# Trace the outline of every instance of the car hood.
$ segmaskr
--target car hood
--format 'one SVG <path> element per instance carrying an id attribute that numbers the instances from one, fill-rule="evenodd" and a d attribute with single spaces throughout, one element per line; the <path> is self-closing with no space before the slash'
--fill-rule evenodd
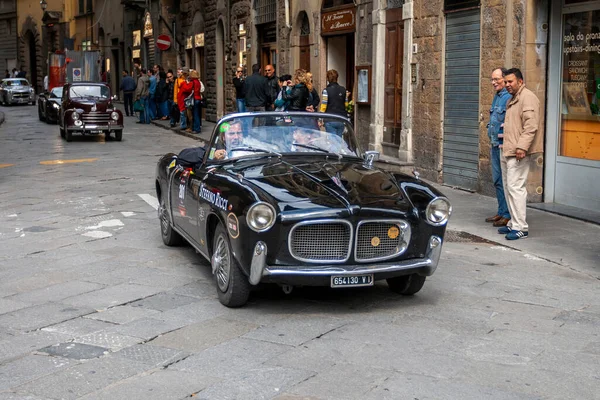
<path id="1" fill-rule="evenodd" d="M 350 214 L 357 214 L 371 210 L 406 213 L 410 208 L 403 191 L 399 186 L 392 174 L 378 168 L 365 166 L 362 160 L 354 159 L 332 159 L 305 157 L 289 158 L 285 157 L 281 160 L 275 159 L 259 165 L 250 163 L 245 167 L 240 165 L 230 169 L 234 175 L 253 184 L 259 188 L 278 205 L 281 211 L 305 210 L 319 208 L 346 208 Z"/>
<path id="2" fill-rule="evenodd" d="M 12 91 L 25 92 L 29 92 L 30 88 L 29 86 L 11 86 L 7 88 L 7 90 Z"/>
<path id="3" fill-rule="evenodd" d="M 113 109 L 112 105 L 109 101 L 105 100 L 83 99 L 79 99 L 70 101 L 70 108 L 81 109 L 85 112 L 105 112 Z M 93 110 L 94 106 L 97 109 Z"/>

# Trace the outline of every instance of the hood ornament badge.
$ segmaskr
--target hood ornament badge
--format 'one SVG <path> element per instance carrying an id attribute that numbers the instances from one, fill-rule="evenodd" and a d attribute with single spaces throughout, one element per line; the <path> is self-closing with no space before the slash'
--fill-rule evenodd
<path id="1" fill-rule="evenodd" d="M 91 109 L 92 112 L 96 112 L 97 110 L 97 108 L 96 103 L 94 103 Z"/>

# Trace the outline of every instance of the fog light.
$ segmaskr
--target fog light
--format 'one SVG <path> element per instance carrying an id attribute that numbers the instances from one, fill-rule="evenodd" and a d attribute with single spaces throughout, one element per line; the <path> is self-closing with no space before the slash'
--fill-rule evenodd
<path id="1" fill-rule="evenodd" d="M 440 238 L 436 236 L 432 236 L 430 240 L 430 248 L 435 248 L 441 245 L 441 240 Z"/>
<path id="2" fill-rule="evenodd" d="M 78 127 L 82 126 L 82 121 L 80 120 L 76 120 L 75 122 L 74 120 L 74 124 Z"/>

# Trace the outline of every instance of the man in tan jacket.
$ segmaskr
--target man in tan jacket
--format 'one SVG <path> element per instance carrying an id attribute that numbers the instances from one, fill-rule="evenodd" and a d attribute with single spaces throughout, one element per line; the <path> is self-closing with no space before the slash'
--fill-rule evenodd
<path id="1" fill-rule="evenodd" d="M 507 105 L 504 130 L 503 154 L 501 158 L 501 165 L 506 197 L 508 204 L 511 220 L 506 227 L 499 228 L 498 232 L 505 235 L 507 240 L 515 240 L 528 237 L 528 226 L 526 220 L 526 211 L 527 193 L 526 186 L 529 170 L 531 154 L 543 152 L 543 133 L 540 128 L 540 105 L 539 100 L 533 92 L 525 87 L 521 70 L 514 68 L 506 71 L 504 78 L 507 90 L 512 96 Z"/>

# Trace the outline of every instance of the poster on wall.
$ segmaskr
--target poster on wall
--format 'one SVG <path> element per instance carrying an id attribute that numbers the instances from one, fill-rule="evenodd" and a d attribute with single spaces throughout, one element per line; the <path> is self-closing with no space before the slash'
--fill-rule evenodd
<path id="1" fill-rule="evenodd" d="M 579 85 L 575 82 L 569 82 L 563 84 L 563 95 L 567 108 L 568 114 L 580 114 L 589 115 L 591 114 L 590 107 L 585 89 L 583 86 Z"/>
<path id="2" fill-rule="evenodd" d="M 141 45 L 141 31 L 139 30 L 135 30 L 137 31 L 133 31 L 133 47 L 140 47 Z"/>

